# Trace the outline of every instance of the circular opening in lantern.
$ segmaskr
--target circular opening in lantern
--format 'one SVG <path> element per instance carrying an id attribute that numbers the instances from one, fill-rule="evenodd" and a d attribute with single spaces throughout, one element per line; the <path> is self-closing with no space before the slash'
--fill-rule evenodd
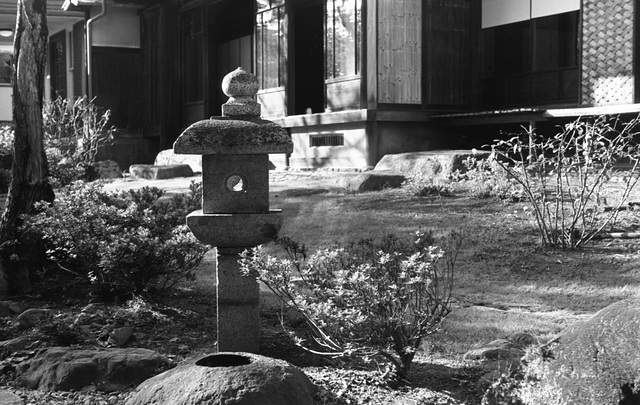
<path id="1" fill-rule="evenodd" d="M 225 182 L 225 185 L 228 190 L 232 192 L 237 193 L 246 191 L 246 181 L 239 175 L 235 174 L 228 176 Z"/>
<path id="2" fill-rule="evenodd" d="M 196 365 L 208 367 L 232 367 L 251 364 L 251 358 L 244 356 L 232 354 L 214 354 L 212 355 L 208 356 L 201 359 L 196 362 Z"/>

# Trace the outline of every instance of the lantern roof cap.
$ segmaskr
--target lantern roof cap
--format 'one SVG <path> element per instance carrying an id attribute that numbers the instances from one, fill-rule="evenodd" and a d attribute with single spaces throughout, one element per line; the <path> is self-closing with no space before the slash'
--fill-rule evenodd
<path id="1" fill-rule="evenodd" d="M 255 117 L 241 117 L 245 119 L 237 119 L 240 117 L 211 117 L 211 119 L 199 121 L 186 128 L 173 145 L 174 153 L 179 154 L 254 154 L 291 153 L 293 149 L 293 144 L 287 131 L 275 123 Z"/>

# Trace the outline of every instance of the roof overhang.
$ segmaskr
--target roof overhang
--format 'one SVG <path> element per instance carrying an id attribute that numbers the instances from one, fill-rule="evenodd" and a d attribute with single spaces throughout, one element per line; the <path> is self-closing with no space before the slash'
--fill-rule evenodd
<path id="1" fill-rule="evenodd" d="M 62 9 L 66 11 L 83 11 L 95 6 L 102 4 L 102 0 L 64 0 Z M 157 3 L 156 0 L 104 0 L 105 4 L 110 6 L 121 7 L 142 8 L 146 6 L 150 6 Z"/>
<path id="2" fill-rule="evenodd" d="M 431 118 L 435 121 L 450 126 L 460 126 L 483 125 L 508 124 L 549 121 L 556 119 L 576 119 L 582 117 L 590 117 L 604 115 L 636 115 L 640 114 L 640 104 L 622 104 L 618 105 L 614 105 L 568 108 L 552 108 L 548 109 L 540 108 L 525 108 L 476 112 L 432 115 Z"/>

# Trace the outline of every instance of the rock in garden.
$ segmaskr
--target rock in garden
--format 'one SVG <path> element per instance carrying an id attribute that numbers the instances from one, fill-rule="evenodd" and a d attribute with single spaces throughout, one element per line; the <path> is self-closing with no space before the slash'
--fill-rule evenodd
<path id="1" fill-rule="evenodd" d="M 405 176 L 395 173 L 389 172 L 369 171 L 346 180 L 345 188 L 349 191 L 356 192 L 376 191 L 388 188 L 399 188 L 405 180 Z"/>
<path id="2" fill-rule="evenodd" d="M 188 164 L 160 165 L 159 166 L 153 165 L 136 164 L 130 166 L 129 171 L 131 177 L 137 179 L 155 180 L 175 178 L 176 177 L 190 177 L 194 175 L 194 172 Z"/>
<path id="3" fill-rule="evenodd" d="M 419 173 L 427 177 L 438 177 L 447 178 L 457 170 L 464 171 L 465 167 L 463 163 L 467 158 L 472 157 L 478 159 L 486 159 L 490 157 L 490 152 L 474 150 L 435 150 L 431 151 L 414 152 L 395 154 L 389 154 L 382 157 L 375 167 L 375 171 L 382 170 L 391 171 L 408 175 L 410 174 Z"/>
<path id="4" fill-rule="evenodd" d="M 22 304 L 12 301 L 0 301 L 0 318 L 11 317 L 19 314 L 24 312 L 25 308 Z"/>
<path id="5" fill-rule="evenodd" d="M 99 179 L 113 179 L 122 177 L 122 171 L 118 163 L 112 160 L 105 160 L 101 161 L 95 162 L 91 164 L 96 172 Z"/>
<path id="6" fill-rule="evenodd" d="M 126 326 L 118 328 L 111 332 L 109 336 L 108 341 L 109 346 L 114 347 L 121 347 L 128 342 L 131 338 L 133 334 L 133 327 Z"/>
<path id="7" fill-rule="evenodd" d="M 16 319 L 21 329 L 26 329 L 33 326 L 37 326 L 40 324 L 50 320 L 53 315 L 52 310 L 47 309 L 30 308 L 18 315 Z"/>
<path id="8" fill-rule="evenodd" d="M 154 165 L 158 166 L 169 165 L 184 164 L 188 164 L 191 168 L 193 172 L 202 172 L 202 155 L 179 154 L 175 154 L 172 149 L 167 149 L 159 152 L 154 161 Z"/>
<path id="9" fill-rule="evenodd" d="M 528 333 L 515 333 L 503 339 L 498 339 L 488 343 L 478 348 L 468 351 L 464 356 L 464 360 L 475 360 L 482 361 L 483 374 L 477 385 L 477 392 L 481 395 L 497 380 L 504 374 L 510 373 L 521 368 L 520 362 L 525 353 L 526 348 L 537 343 L 537 339 Z"/>
<path id="10" fill-rule="evenodd" d="M 540 378 L 539 383 L 528 388 L 524 396 L 527 404 L 558 403 L 589 405 L 616 404 L 640 404 L 640 394 L 634 392 L 640 379 L 640 298 L 632 298 L 615 303 L 598 312 L 590 319 L 573 324 L 542 348 L 536 357 L 526 358 L 531 365 L 527 370 L 528 374 Z"/>
<path id="11" fill-rule="evenodd" d="M 313 404 L 312 395 L 315 388 L 303 372 L 286 362 L 254 354 L 229 352 L 210 355 L 193 362 L 186 363 L 143 382 L 125 403 L 129 405 L 168 404 L 174 405 L 217 404 L 252 405 L 290 405 Z"/>
<path id="12" fill-rule="evenodd" d="M 159 368 L 166 365 L 166 360 L 159 354 L 152 350 L 136 348 L 127 349 L 83 350 L 59 347 L 52 347 L 37 351 L 33 357 L 17 365 L 16 370 L 16 384 L 30 389 L 51 390 L 79 390 L 89 386 L 94 386 L 103 391 L 114 391 L 121 390 L 140 383 L 155 374 Z"/>
<path id="13" fill-rule="evenodd" d="M 25 349 L 33 343 L 34 339 L 27 337 L 22 336 L 0 342 L 0 361 L 6 358 L 12 354 Z"/>

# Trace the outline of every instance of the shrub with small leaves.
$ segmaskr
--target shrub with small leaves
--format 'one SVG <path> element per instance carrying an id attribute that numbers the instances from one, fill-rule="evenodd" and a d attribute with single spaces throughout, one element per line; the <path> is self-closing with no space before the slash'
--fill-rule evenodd
<path id="1" fill-rule="evenodd" d="M 499 157 L 495 161 L 522 189 L 533 210 L 542 244 L 548 246 L 567 248 L 577 248 L 592 240 L 599 233 L 616 225 L 621 206 L 627 203 L 630 194 L 640 179 L 640 146 L 637 141 L 640 130 L 640 116 L 626 122 L 615 116 L 601 116 L 590 119 L 579 119 L 562 126 L 555 135 L 543 136 L 532 130 L 513 135 L 508 139 L 496 140 L 492 146 L 493 152 Z M 614 200 L 607 201 L 604 192 L 620 170 L 619 163 L 628 165 L 621 187 Z"/>
<path id="2" fill-rule="evenodd" d="M 289 258 L 281 259 L 268 255 L 259 247 L 242 253 L 240 263 L 244 275 L 255 275 L 262 281 L 290 308 L 302 315 L 310 330 L 312 341 L 307 341 L 293 332 L 294 341 L 301 347 L 318 354 L 336 357 L 355 357 L 369 359 L 382 358 L 393 364 L 396 378 L 405 379 L 410 371 L 412 360 L 426 337 L 436 331 L 445 317 L 449 315 L 454 274 L 454 266 L 461 240 L 459 234 L 453 233 L 443 240 L 443 249 L 435 245 L 430 233 L 416 232 L 409 241 L 390 234 L 380 240 L 364 240 L 342 248 L 322 249 L 307 257 L 306 248 L 286 238 L 279 239 L 279 244 L 285 248 Z"/>
<path id="3" fill-rule="evenodd" d="M 49 265 L 47 274 L 52 274 L 52 270 L 60 270 L 90 282 L 94 294 L 106 300 L 121 296 L 162 291 L 185 279 L 193 278 L 193 269 L 198 265 L 208 248 L 197 241 L 184 224 L 186 215 L 199 207 L 198 193 L 201 188 L 194 182 L 191 186 L 192 192 L 188 195 L 179 195 L 165 202 L 159 201 L 164 192 L 160 189 L 149 187 L 115 193 L 104 191 L 101 183 L 84 183 L 76 182 L 57 193 L 57 200 L 52 204 L 40 204 L 38 213 L 25 218 L 21 239 L 42 238 L 46 246 Z"/>
<path id="4" fill-rule="evenodd" d="M 417 173 L 415 174 L 409 175 L 403 184 L 403 189 L 411 195 L 421 197 L 450 197 L 454 195 L 453 187 L 450 182 L 444 181 L 438 179 L 434 180 L 432 177 Z"/>
<path id="5" fill-rule="evenodd" d="M 510 178 L 507 172 L 493 159 L 478 159 L 474 157 L 469 157 L 463 161 L 465 171 L 456 171 L 452 176 L 452 181 L 456 183 L 461 187 L 467 190 L 470 195 L 476 198 L 484 198 L 497 197 L 504 201 L 517 202 L 524 200 L 525 196 L 523 187 L 514 180 Z"/>

